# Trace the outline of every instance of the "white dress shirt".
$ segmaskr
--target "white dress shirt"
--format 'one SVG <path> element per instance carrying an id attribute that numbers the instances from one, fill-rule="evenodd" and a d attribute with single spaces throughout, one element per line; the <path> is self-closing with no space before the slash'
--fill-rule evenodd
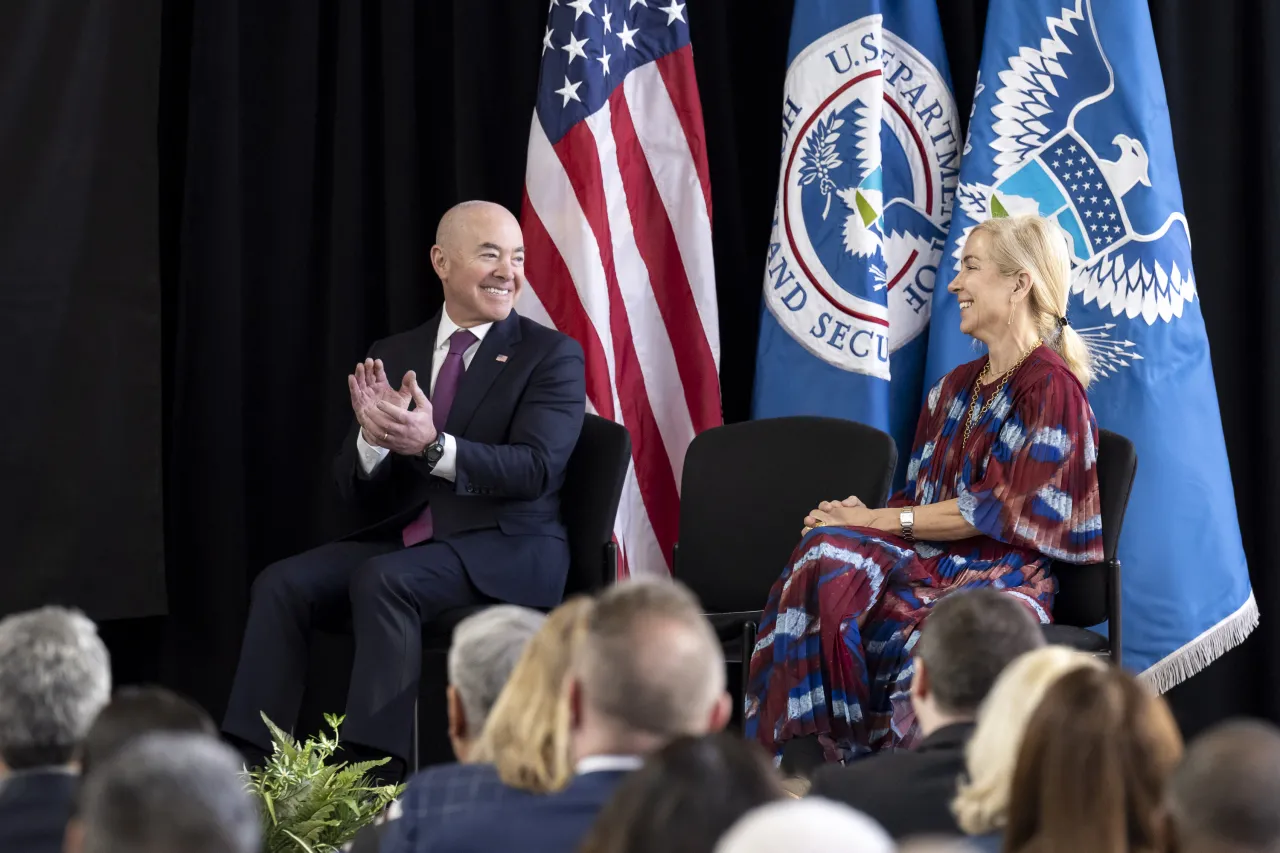
<path id="1" fill-rule="evenodd" d="M 452 321 L 446 310 L 442 312 L 432 360 L 428 396 L 433 399 L 437 379 L 449 350 L 450 337 L 461 328 Z M 386 448 L 373 446 L 366 441 L 360 428 L 356 441 L 361 472 L 367 479 L 391 452 Z M 443 446 L 442 456 L 432 470 L 432 475 L 454 482 L 456 475 L 456 443 L 453 436 L 442 432 L 440 436 Z M 490 322 L 469 328 L 477 339 L 462 354 L 464 372 L 468 369 L 484 338 L 494 324 Z"/>
<path id="2" fill-rule="evenodd" d="M 596 755 L 585 757 L 578 761 L 575 767 L 575 775 L 583 775 L 598 772 L 629 772 L 637 770 L 643 766 L 644 758 L 640 756 L 630 755 Z"/>

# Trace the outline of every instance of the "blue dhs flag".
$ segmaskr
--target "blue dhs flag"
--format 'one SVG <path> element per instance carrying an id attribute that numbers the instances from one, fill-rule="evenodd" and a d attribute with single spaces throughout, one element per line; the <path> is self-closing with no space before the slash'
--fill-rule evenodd
<path id="1" fill-rule="evenodd" d="M 1074 258 L 1068 319 L 1090 347 L 1096 376 L 1088 395 L 1101 426 L 1127 436 L 1136 446 L 1139 462 L 1121 539 L 1124 660 L 1162 691 L 1190 676 L 1247 636 L 1259 620 L 1242 549 L 1205 330 L 1201 313 L 1164 92 L 1147 4 L 1138 0 L 992 0 L 976 94 L 944 264 L 935 291 L 927 373 L 930 382 L 975 355 L 971 340 L 959 332 L 958 306 L 944 288 L 955 275 L 963 242 L 974 225 L 989 217 L 1033 213 L 1053 218 L 1067 233 Z"/>
<path id="2" fill-rule="evenodd" d="M 902 457 L 909 453 L 920 405 L 928 323 L 936 274 L 949 224 L 959 165 L 959 131 L 935 0 L 797 0 L 790 37 L 789 62 L 782 108 L 782 161 L 767 263 L 754 395 L 755 418 L 812 413 L 858 420 L 894 434 Z"/>

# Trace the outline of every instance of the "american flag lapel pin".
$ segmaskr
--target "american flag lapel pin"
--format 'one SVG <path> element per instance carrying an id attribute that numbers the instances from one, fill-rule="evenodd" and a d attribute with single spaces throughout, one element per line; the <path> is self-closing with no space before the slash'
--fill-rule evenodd
<path id="1" fill-rule="evenodd" d="M 508 356 L 505 354 L 500 354 L 496 356 L 496 361 L 500 363 L 504 363 L 508 361 Z"/>

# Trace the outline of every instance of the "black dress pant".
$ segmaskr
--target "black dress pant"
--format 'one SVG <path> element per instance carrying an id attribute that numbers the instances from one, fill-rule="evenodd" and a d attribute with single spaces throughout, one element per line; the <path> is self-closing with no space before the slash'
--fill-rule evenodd
<path id="1" fill-rule="evenodd" d="M 492 602 L 473 586 L 458 555 L 446 544 L 431 542 L 406 549 L 397 542 L 334 542 L 270 565 L 253 583 L 248 622 L 223 728 L 227 733 L 270 752 L 270 739 L 259 712 L 289 732 L 296 724 L 304 688 L 312 626 L 331 627 L 350 623 L 355 637 L 355 657 L 341 738 L 409 761 L 413 709 L 420 679 L 422 626 L 446 610 Z"/>

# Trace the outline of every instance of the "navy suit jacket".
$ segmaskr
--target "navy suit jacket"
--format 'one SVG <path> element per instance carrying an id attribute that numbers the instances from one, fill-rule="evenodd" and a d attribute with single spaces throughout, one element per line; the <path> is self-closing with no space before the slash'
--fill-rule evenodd
<path id="1" fill-rule="evenodd" d="M 16 772 L 0 781 L 0 851 L 21 851 L 25 853 L 61 853 L 66 824 L 71 814 L 78 777 L 62 769 L 36 769 Z"/>
<path id="2" fill-rule="evenodd" d="M 532 793 L 503 784 L 492 764 L 460 764 L 454 763 L 427 768 L 410 779 L 400 799 L 401 817 L 386 824 L 380 849 L 382 853 L 423 853 L 445 825 L 469 815 L 478 810 L 491 813 L 494 808 L 536 796 Z"/>
<path id="3" fill-rule="evenodd" d="M 435 541 L 446 543 L 458 554 L 475 586 L 488 597 L 532 607 L 551 607 L 561 600 L 569 563 L 567 535 L 560 517 L 559 495 L 567 463 L 580 435 L 585 409 L 585 369 L 582 349 L 575 340 L 513 312 L 489 329 L 462 378 L 444 429 L 457 440 L 456 475 L 454 483 L 432 475 L 425 459 L 391 455 L 366 479 L 361 476 L 356 439 L 360 425 L 354 423 L 335 462 L 335 474 L 342 496 L 362 503 L 375 522 L 348 538 L 392 538 L 429 503 L 432 509 Z M 411 368 L 420 377 L 430 377 L 440 317 L 439 313 L 424 325 L 374 343 L 368 356 L 383 360 L 389 381 L 395 386 Z"/>
<path id="4" fill-rule="evenodd" d="M 495 853 L 499 851 L 519 851 L 523 853 L 574 853 L 591 828 L 597 816 L 628 772 L 624 771 L 601 771 L 576 776 L 565 790 L 555 794 L 533 797 L 513 803 L 476 809 L 464 819 L 452 821 L 419 849 L 426 853 Z"/>

